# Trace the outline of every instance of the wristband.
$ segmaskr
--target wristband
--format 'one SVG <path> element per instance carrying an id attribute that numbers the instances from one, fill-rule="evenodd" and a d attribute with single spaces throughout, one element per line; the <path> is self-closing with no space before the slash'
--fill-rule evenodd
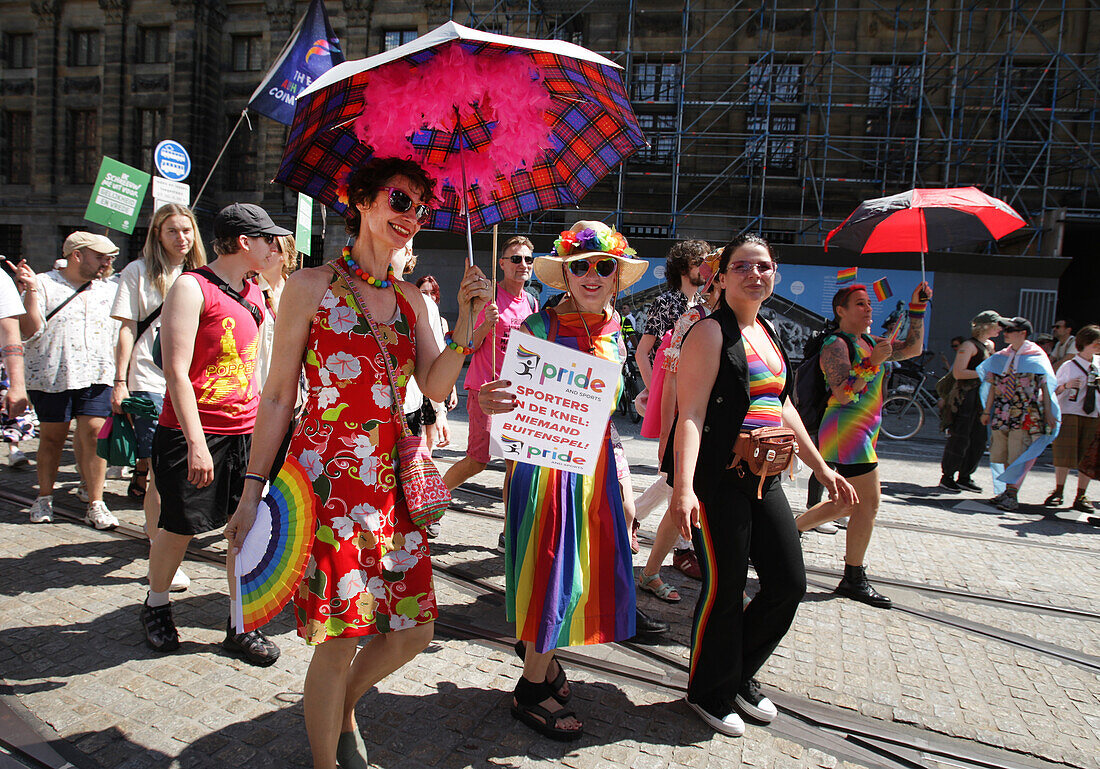
<path id="1" fill-rule="evenodd" d="M 453 340 L 453 336 L 451 332 L 447 332 L 444 336 L 444 341 L 447 347 L 465 356 L 469 356 L 475 351 L 473 347 L 462 346 Z"/>
<path id="2" fill-rule="evenodd" d="M 126 382 L 127 380 L 123 378 L 124 379 L 113 379 L 114 383 Z"/>
<path id="3" fill-rule="evenodd" d="M 260 474 L 251 472 L 246 472 L 244 476 L 244 480 L 255 480 L 263 485 L 268 482 L 268 478 Z"/>
<path id="4" fill-rule="evenodd" d="M 927 303 L 911 303 L 908 306 L 908 313 L 911 318 L 922 318 L 926 312 Z"/>

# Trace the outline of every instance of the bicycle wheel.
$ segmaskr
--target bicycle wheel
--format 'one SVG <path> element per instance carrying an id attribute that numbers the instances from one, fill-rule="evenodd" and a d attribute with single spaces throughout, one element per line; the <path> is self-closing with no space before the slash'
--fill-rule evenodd
<path id="1" fill-rule="evenodd" d="M 881 426 L 881 432 L 891 439 L 904 440 L 912 437 L 918 433 L 924 424 L 924 410 L 921 404 L 910 395 L 894 395 L 885 399 L 882 409 Z"/>

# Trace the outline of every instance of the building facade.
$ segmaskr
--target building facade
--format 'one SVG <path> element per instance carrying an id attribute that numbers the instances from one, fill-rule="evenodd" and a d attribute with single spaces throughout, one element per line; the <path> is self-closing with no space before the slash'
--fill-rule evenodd
<path id="1" fill-rule="evenodd" d="M 718 243 L 743 230 L 760 230 L 778 244 L 816 247 L 859 201 L 919 186 L 978 186 L 1015 206 L 1033 226 L 990 250 L 993 254 L 1084 257 L 1100 232 L 1100 93 L 1095 41 L 1100 38 L 1100 17 L 1089 0 L 1026 0 L 1012 4 L 932 0 L 918 9 L 852 0 L 790 10 L 777 0 L 685 0 L 677 4 L 652 0 L 502 0 L 484 5 L 443 1 L 328 0 L 326 9 L 348 59 L 361 58 L 401 44 L 448 20 L 507 34 L 567 39 L 603 53 L 623 66 L 625 80 L 650 145 L 594 189 L 584 203 L 585 214 L 613 222 L 633 240 L 702 237 Z M 204 225 L 219 207 L 235 200 L 261 203 L 284 222 L 293 218 L 294 196 L 272 182 L 288 128 L 252 112 L 240 121 L 250 96 L 309 4 L 303 0 L 0 0 L 0 252 L 41 266 L 53 261 L 67 232 L 86 225 L 83 214 L 101 156 L 106 155 L 151 172 L 151 151 L 162 138 L 176 139 L 192 154 L 192 197 L 202 185 L 234 127 L 240 123 L 196 207 Z M 1055 282 L 1067 263 L 1053 259 L 1041 275 L 1007 258 L 997 262 L 996 275 L 1018 275 L 1021 288 Z M 550 234 L 576 219 L 576 211 L 549 211 L 525 218 L 509 230 Z M 330 216 L 323 251 L 332 255 L 343 245 L 342 226 Z M 129 259 L 139 252 L 144 229 L 130 237 L 114 234 Z M 1100 277 L 1086 272 L 1083 285 Z"/>

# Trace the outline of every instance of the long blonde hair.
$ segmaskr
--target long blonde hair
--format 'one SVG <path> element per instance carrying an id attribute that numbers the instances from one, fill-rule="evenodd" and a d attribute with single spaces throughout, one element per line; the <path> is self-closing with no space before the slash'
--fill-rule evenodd
<path id="1" fill-rule="evenodd" d="M 296 245 L 295 238 L 292 234 L 285 236 L 276 236 L 276 239 L 280 246 L 280 249 L 283 255 L 282 264 L 282 271 L 285 279 L 298 268 L 298 257 L 299 253 Z"/>
<path id="2" fill-rule="evenodd" d="M 161 229 L 166 219 L 172 216 L 179 215 L 187 217 L 191 221 L 194 237 L 193 246 L 184 259 L 183 270 L 192 270 L 207 264 L 207 259 L 195 215 L 189 207 L 178 204 L 168 203 L 157 209 L 152 216 L 145 244 L 142 253 L 150 280 L 162 296 L 166 295 L 168 288 L 168 277 L 173 267 L 160 240 Z"/>

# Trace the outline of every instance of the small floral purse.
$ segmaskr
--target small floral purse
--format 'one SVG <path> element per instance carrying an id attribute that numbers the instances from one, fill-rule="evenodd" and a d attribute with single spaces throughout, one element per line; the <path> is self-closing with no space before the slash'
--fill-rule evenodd
<path id="1" fill-rule="evenodd" d="M 331 265 L 349 288 L 381 351 L 393 397 L 391 406 L 394 419 L 401 429 L 401 435 L 397 441 L 397 474 L 412 523 L 422 529 L 441 518 L 451 502 L 451 495 L 431 457 L 425 439 L 410 434 L 405 417 L 403 405 L 391 366 L 389 353 L 364 302 L 341 263 Z"/>

